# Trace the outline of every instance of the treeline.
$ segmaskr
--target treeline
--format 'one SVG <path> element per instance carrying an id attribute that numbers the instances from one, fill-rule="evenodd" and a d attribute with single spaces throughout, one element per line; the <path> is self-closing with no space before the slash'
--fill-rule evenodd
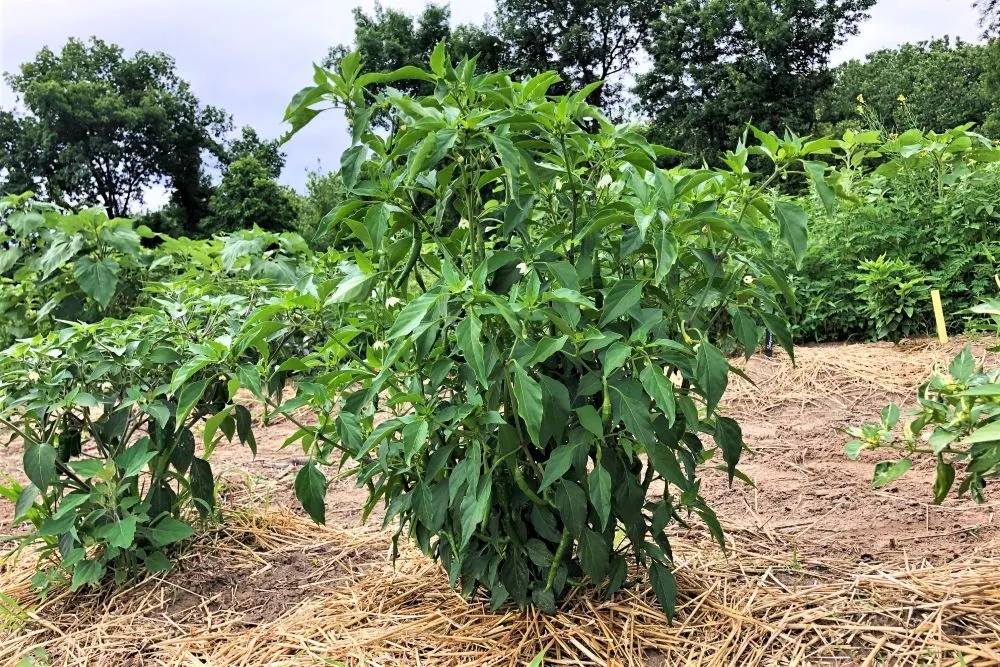
<path id="1" fill-rule="evenodd" d="M 203 104 L 176 71 L 175 59 L 166 54 L 141 51 L 130 57 L 119 47 L 92 37 L 88 42 L 72 39 L 58 52 L 46 47 L 5 79 L 18 98 L 16 108 L 0 110 L 0 191 L 8 194 L 29 191 L 62 207 L 75 208 L 100 203 L 113 218 L 138 215 L 151 191 L 160 187 L 168 193 L 169 201 L 158 211 L 141 215 L 140 222 L 159 232 L 204 238 L 220 231 L 258 227 L 271 231 L 315 228 L 320 218 L 332 207 L 331 193 L 337 189 L 337 174 L 310 173 L 304 197 L 277 182 L 287 159 L 277 140 L 263 140 L 251 126 L 234 130 L 231 116 L 220 108 Z"/>

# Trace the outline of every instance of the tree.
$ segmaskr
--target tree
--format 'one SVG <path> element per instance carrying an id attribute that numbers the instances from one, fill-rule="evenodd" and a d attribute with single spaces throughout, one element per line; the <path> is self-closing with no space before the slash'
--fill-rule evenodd
<path id="1" fill-rule="evenodd" d="M 833 76 L 828 67 L 830 52 L 856 31 L 875 0 L 680 0 L 665 7 L 653 26 L 653 38 L 647 50 L 652 58 L 652 70 L 638 79 L 636 93 L 651 124 L 650 133 L 652 139 L 709 159 L 731 145 L 749 121 L 765 130 L 782 133 L 786 127 L 804 135 L 816 126 L 816 106 L 821 93 L 832 84 Z"/>
<path id="2" fill-rule="evenodd" d="M 267 231 L 278 232 L 292 230 L 299 215 L 299 208 L 295 193 L 277 183 L 267 165 L 258 156 L 251 154 L 238 158 L 227 168 L 219 185 L 211 196 L 210 203 L 211 215 L 200 224 L 202 234 L 211 234 L 251 228 L 255 225 Z"/>
<path id="3" fill-rule="evenodd" d="M 1000 0 L 974 0 L 973 5 L 980 13 L 980 24 L 983 29 L 983 34 L 985 37 L 997 35 L 1000 31 Z"/>
<path id="4" fill-rule="evenodd" d="M 499 0 L 495 14 L 481 25 L 450 26 L 450 11 L 447 6 L 431 4 L 416 18 L 376 4 L 374 17 L 355 8 L 355 46 L 340 45 L 330 49 L 324 65 L 334 67 L 348 51 L 359 50 L 365 71 L 386 72 L 408 65 L 425 67 L 436 44 L 443 39 L 449 43 L 449 52 L 458 58 L 479 55 L 479 70 L 512 69 L 525 77 L 549 70 L 556 70 L 564 81 L 551 89 L 553 93 L 560 93 L 606 79 L 605 85 L 590 94 L 588 101 L 609 111 L 622 109 L 624 88 L 622 79 L 636 63 L 642 47 L 649 38 L 651 23 L 659 12 L 657 4 L 638 0 Z M 425 81 L 400 81 L 392 85 L 409 94 L 428 94 L 431 90 Z"/>
<path id="5" fill-rule="evenodd" d="M 500 0 L 497 4 L 496 20 L 502 38 L 510 52 L 510 61 L 522 73 L 531 75 L 548 70 L 558 71 L 565 83 L 552 89 L 555 93 L 583 87 L 598 81 L 607 82 L 589 96 L 587 101 L 610 112 L 621 109 L 624 87 L 620 77 L 627 74 L 636 63 L 642 47 L 649 41 L 654 20 L 660 12 L 660 4 L 644 0 Z"/>
<path id="6" fill-rule="evenodd" d="M 252 156 L 258 159 L 266 168 L 271 178 L 278 179 L 285 165 L 286 154 L 280 150 L 280 140 L 262 140 L 254 128 L 245 125 L 241 130 L 241 135 L 229 145 L 226 155 L 225 162 L 229 165 L 243 157 Z"/>
<path id="7" fill-rule="evenodd" d="M 121 48 L 92 37 L 88 44 L 71 38 L 59 53 L 43 47 L 34 60 L 22 65 L 18 73 L 6 75 L 7 83 L 19 97 L 22 108 L 0 112 L 0 158 L 8 171 L 3 188 L 6 192 L 31 188 L 56 201 L 100 202 L 112 217 L 129 215 L 142 203 L 145 190 L 160 184 L 173 189 L 173 199 L 184 209 L 186 227 L 192 227 L 205 212 L 205 182 L 202 164 L 202 153 L 222 156 L 222 138 L 231 125 L 228 116 L 218 108 L 201 105 L 186 82 L 177 77 L 174 60 L 165 54 L 140 51 L 128 59 Z"/>
<path id="8" fill-rule="evenodd" d="M 480 55 L 480 69 L 499 69 L 506 59 L 505 48 L 499 39 L 486 28 L 463 24 L 452 29 L 450 23 L 451 12 L 447 5 L 428 4 L 422 13 L 415 18 L 395 9 L 386 9 L 376 2 L 373 16 L 368 16 L 361 7 L 354 8 L 355 34 L 354 45 L 338 45 L 330 48 L 324 63 L 324 67 L 336 67 L 344 55 L 352 51 L 360 52 L 364 72 L 389 72 L 405 66 L 426 67 L 434 47 L 442 40 L 450 42 L 450 52 L 460 57 Z M 391 84 L 409 95 L 428 94 L 432 91 L 425 82 L 406 80 Z M 373 86 L 372 91 L 382 90 L 384 86 Z"/>
<path id="9" fill-rule="evenodd" d="M 1000 107 L 988 90 L 988 80 L 993 71 L 991 47 L 945 38 L 877 51 L 867 56 L 864 61 L 852 60 L 835 69 L 835 81 L 821 108 L 821 119 L 834 125 L 857 125 L 859 118 L 856 110 L 859 94 L 880 125 L 891 131 L 901 131 L 914 127 L 941 132 L 968 122 L 983 126 L 994 116 L 1000 116 Z"/>

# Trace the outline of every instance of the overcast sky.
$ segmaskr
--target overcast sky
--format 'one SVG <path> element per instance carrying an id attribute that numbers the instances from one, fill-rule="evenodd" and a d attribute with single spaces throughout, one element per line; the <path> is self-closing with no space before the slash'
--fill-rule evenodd
<path id="1" fill-rule="evenodd" d="M 136 50 L 163 51 L 175 57 L 180 75 L 188 80 L 203 103 L 220 106 L 233 115 L 236 125 L 252 124 L 266 138 L 282 134 L 281 115 L 289 99 L 298 89 L 311 83 L 311 63 L 322 59 L 330 45 L 351 41 L 353 34 L 352 7 L 360 5 L 370 12 L 375 0 L 81 0 L 0 0 L 0 71 L 11 71 L 46 45 L 58 50 L 68 37 L 84 38 L 94 35 L 123 47 L 128 53 Z M 978 36 L 977 17 L 970 0 L 881 0 L 858 36 L 845 45 L 836 56 L 837 61 L 858 57 L 877 49 L 949 34 L 973 41 Z M 281 181 L 301 188 L 307 168 L 336 168 L 344 144 L 345 123 L 335 112 L 317 118 L 285 146 L 289 158 Z M 493 0 L 455 0 L 451 2 L 453 22 L 478 22 L 493 9 Z M 416 14 L 424 7 L 426 0 L 383 0 L 383 5 Z M 0 106 L 9 107 L 12 101 L 9 89 L 0 86 Z"/>

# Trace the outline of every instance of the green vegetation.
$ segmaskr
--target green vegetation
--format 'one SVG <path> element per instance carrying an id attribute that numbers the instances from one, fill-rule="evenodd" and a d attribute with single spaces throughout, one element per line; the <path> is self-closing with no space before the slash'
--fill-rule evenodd
<path id="1" fill-rule="evenodd" d="M 830 70 L 829 53 L 856 30 L 874 0 L 683 0 L 661 10 L 643 2 L 503 0 L 484 26 L 450 26 L 448 9 L 430 5 L 416 20 L 394 10 L 355 11 L 356 47 L 337 46 L 285 110 L 291 137 L 326 108 L 345 114 L 351 136 L 335 172 L 310 172 L 304 197 L 278 183 L 286 159 L 279 146 L 246 127 L 234 138 L 226 113 L 200 103 L 163 53 L 126 57 L 118 46 L 71 40 L 59 54 L 47 49 L 8 78 L 25 107 L 0 113 L 3 196 L 0 210 L 0 433 L 23 448 L 26 485 L 9 479 L 0 489 L 26 527 L 18 544 L 41 548 L 38 587 L 99 585 L 165 569 L 199 526 L 218 519 L 211 454 L 223 439 L 255 448 L 250 408 L 295 425 L 286 442 L 306 455 L 293 487 L 308 515 L 322 523 L 331 467 L 369 489 L 364 516 L 385 504 L 385 524 L 441 564 L 459 591 L 552 612 L 572 590 L 586 586 L 609 596 L 643 571 L 668 617 L 676 596 L 668 529 L 700 519 L 724 549 L 721 524 L 701 492 L 706 465 L 741 481 L 742 429 L 719 411 L 739 352 L 749 359 L 769 331 L 791 357 L 796 341 L 911 338 L 932 330 L 929 290 L 939 289 L 953 329 L 975 328 L 1000 313 L 995 296 L 1000 214 L 1000 151 L 994 141 L 997 44 L 912 44 Z M 939 503 L 969 462 L 958 490 L 982 500 L 985 480 L 1000 471 L 1000 375 L 975 367 L 968 350 L 921 389 L 917 417 L 896 437 L 900 408 L 887 407 L 880 424 L 853 429 L 849 455 L 887 446 L 908 456 L 876 467 L 877 486 L 899 478 L 918 454 L 937 456 Z M 150 186 L 167 187 L 172 201 L 162 209 L 132 219 Z M 646 53 L 652 67 L 629 92 L 623 78 Z M 987 27 L 996 3 L 983 2 Z"/>
<path id="2" fill-rule="evenodd" d="M 965 465 L 965 474 L 958 484 L 957 495 L 969 494 L 976 502 L 984 502 L 988 479 L 1000 476 L 1000 369 L 987 370 L 977 366 L 970 348 L 966 346 L 944 372 L 938 371 L 918 390 L 918 407 L 911 412 L 912 419 L 903 425 L 900 434 L 896 432 L 900 422 L 900 407 L 894 403 L 882 410 L 880 423 L 846 429 L 853 439 L 844 447 L 848 456 L 855 460 L 866 450 L 889 449 L 907 455 L 900 459 L 876 464 L 872 485 L 877 488 L 890 484 L 911 469 L 914 456 L 933 456 L 937 461 L 936 478 L 933 486 L 934 502 L 939 505 L 948 495 L 957 480 L 957 467 Z M 977 313 L 991 316 L 1000 327 L 1000 301 L 993 300 L 972 308 Z"/>

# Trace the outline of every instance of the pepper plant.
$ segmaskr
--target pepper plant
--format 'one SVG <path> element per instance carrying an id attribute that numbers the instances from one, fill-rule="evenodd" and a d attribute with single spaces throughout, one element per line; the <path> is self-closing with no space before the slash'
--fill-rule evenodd
<path id="1" fill-rule="evenodd" d="M 12 480 L 0 488 L 0 494 L 15 502 L 14 525 L 27 521 L 32 529 L 18 537 L 21 546 L 38 545 L 43 562 L 58 566 L 41 568 L 33 580 L 41 589 L 69 577 L 73 588 L 97 583 L 112 573 L 119 582 L 143 568 L 156 572 L 170 567 L 169 555 L 179 542 L 191 536 L 194 517 L 212 515 L 215 479 L 208 458 L 222 434 L 254 446 L 249 410 L 231 400 L 241 384 L 251 384 L 255 366 L 234 361 L 249 349 L 254 359 L 261 359 L 262 332 L 253 338 L 233 338 L 252 304 L 244 297 L 204 295 L 189 287 L 162 288 L 150 297 L 155 307 L 140 307 L 127 319 L 73 324 L 62 330 L 21 340 L 0 354 L 0 433 L 23 448 L 23 471 L 31 483 L 24 485 Z M 198 447 L 197 426 L 206 421 L 204 438 Z"/>
<path id="2" fill-rule="evenodd" d="M 585 101 L 593 86 L 560 98 L 545 95 L 559 76 L 548 72 L 517 83 L 506 73 L 476 74 L 474 59 L 452 64 L 439 44 L 426 71 L 410 66 L 389 74 L 361 74 L 358 55 L 345 56 L 336 72 L 316 68 L 314 85 L 295 95 L 286 115 L 295 132 L 326 106 L 346 112 L 352 135 L 339 171 L 347 199 L 324 219 L 327 230 L 351 239 L 358 249 L 342 266 L 326 301 L 335 305 L 340 341 L 299 361 L 309 377 L 294 400 L 315 406 L 320 421 L 290 436 L 311 455 L 294 486 L 307 511 L 321 521 L 326 480 L 318 463 L 353 463 L 358 482 L 370 490 L 365 517 L 384 501 L 386 523 L 399 519 L 394 541 L 405 534 L 440 562 L 465 595 L 484 588 L 497 606 L 508 600 L 550 611 L 572 586 L 593 585 L 611 594 L 629 580 L 629 560 L 648 566 L 650 581 L 665 610 L 672 614 L 675 592 L 667 527 L 699 515 L 722 545 L 720 522 L 700 493 L 699 466 L 718 465 L 733 480 L 744 445 L 740 426 L 718 412 L 732 367 L 706 333 L 728 323 L 749 356 L 767 326 L 791 354 L 785 312 L 793 296 L 772 258 L 775 230 L 799 258 L 806 245 L 805 211 L 770 192 L 770 186 L 809 153 L 826 151 L 825 144 L 765 135 L 761 145 L 728 153 L 725 170 L 662 170 L 657 161 L 675 152 L 648 143 L 637 127 L 613 125 Z M 428 82 L 435 93 L 416 99 L 390 87 L 402 79 Z M 774 163 L 771 172 L 759 178 L 746 167 L 755 152 Z M 372 126 L 373 117 L 388 118 L 388 132 Z"/>
<path id="3" fill-rule="evenodd" d="M 126 313 L 134 303 L 139 290 L 140 276 L 150 263 L 141 253 L 139 232 L 150 234 L 148 229 L 134 227 L 131 220 L 118 218 L 110 220 L 102 208 L 94 207 L 71 213 L 50 204 L 34 200 L 31 192 L 0 197 L 0 345 L 9 344 L 13 339 L 51 330 L 61 318 L 93 321 L 101 317 Z"/>
<path id="4" fill-rule="evenodd" d="M 846 433 L 853 438 L 845 446 L 845 453 L 855 461 L 867 450 L 889 449 L 906 455 L 899 459 L 880 462 L 876 465 L 872 485 L 876 488 L 888 485 L 910 470 L 914 457 L 933 456 L 937 464 L 933 491 L 935 504 L 943 502 L 955 484 L 959 470 L 964 464 L 964 473 L 957 490 L 959 497 L 967 493 L 978 502 L 984 502 L 987 479 L 1000 475 L 1000 369 L 987 369 L 977 366 L 970 348 L 966 346 L 950 363 L 947 371 L 936 370 L 917 393 L 918 406 L 911 412 L 911 418 L 897 434 L 901 413 L 899 405 L 890 403 L 881 413 L 879 422 L 846 429 Z M 1000 301 L 994 300 L 971 308 L 972 313 L 991 316 L 1000 326 Z"/>

